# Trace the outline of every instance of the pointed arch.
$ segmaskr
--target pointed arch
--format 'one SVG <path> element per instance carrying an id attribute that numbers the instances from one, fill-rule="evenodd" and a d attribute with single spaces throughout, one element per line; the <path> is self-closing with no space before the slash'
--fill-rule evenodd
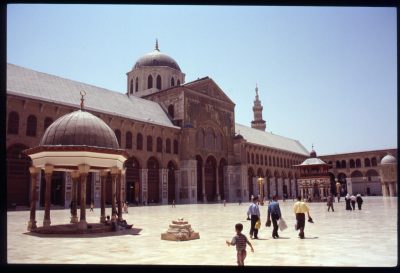
<path id="1" fill-rule="evenodd" d="M 149 74 L 148 79 L 147 83 L 148 81 L 147 85 L 148 89 L 153 88 L 153 79 L 152 75 L 150 75 Z"/>
<path id="2" fill-rule="evenodd" d="M 156 88 L 160 90 L 162 89 L 162 80 L 160 75 L 157 75 L 156 80 Z"/>
<path id="3" fill-rule="evenodd" d="M 11 112 L 10 112 L 8 116 L 7 133 L 10 134 L 16 134 L 16 136 L 19 132 L 19 115 L 17 112 L 13 111 Z"/>

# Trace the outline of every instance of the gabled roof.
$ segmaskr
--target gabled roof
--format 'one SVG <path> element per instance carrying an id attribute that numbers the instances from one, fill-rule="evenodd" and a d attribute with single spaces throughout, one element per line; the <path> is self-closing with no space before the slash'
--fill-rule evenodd
<path id="1" fill-rule="evenodd" d="M 286 151 L 302 155 L 308 156 L 310 154 L 303 145 L 299 141 L 259 130 L 236 123 L 235 126 L 235 130 L 236 134 L 240 134 L 249 142 L 255 144 L 269 147 Z"/>
<path id="2" fill-rule="evenodd" d="M 71 80 L 25 68 L 11 64 L 7 64 L 7 94 L 25 97 L 79 108 L 80 102 L 80 93 L 83 89 L 86 93 L 85 100 L 85 109 L 122 117 L 153 124 L 180 129 L 179 127 L 174 126 L 159 104 L 155 102 L 138 98 L 133 96 L 129 97 L 125 94 Z"/>
<path id="3" fill-rule="evenodd" d="M 304 160 L 301 164 L 297 165 L 294 166 L 301 166 L 318 165 L 328 165 L 328 164 L 324 162 L 324 161 L 318 158 L 309 158 L 305 160 Z"/>
<path id="4" fill-rule="evenodd" d="M 234 105 L 236 105 L 234 103 L 223 91 L 215 82 L 215 81 L 208 77 L 203 77 L 205 78 L 198 79 L 191 82 L 185 83 L 183 86 L 192 90 L 199 92 L 208 96 L 222 100 Z"/>

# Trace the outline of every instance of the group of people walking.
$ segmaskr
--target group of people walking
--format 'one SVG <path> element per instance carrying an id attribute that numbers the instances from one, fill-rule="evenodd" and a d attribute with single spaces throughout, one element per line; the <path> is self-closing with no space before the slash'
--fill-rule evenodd
<path id="1" fill-rule="evenodd" d="M 358 208 L 358 210 L 361 210 L 362 208 L 363 198 L 362 200 L 361 194 L 358 193 L 355 197 L 352 193 L 351 197 L 350 194 L 347 194 L 345 198 L 346 206 L 346 210 L 352 211 L 351 210 L 355 211 L 355 205 L 357 202 Z"/>

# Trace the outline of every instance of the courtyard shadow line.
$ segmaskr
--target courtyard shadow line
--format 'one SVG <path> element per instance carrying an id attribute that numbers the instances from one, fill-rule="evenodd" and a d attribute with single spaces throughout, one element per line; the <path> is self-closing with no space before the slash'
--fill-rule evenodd
<path id="1" fill-rule="evenodd" d="M 94 238 L 109 237 L 127 235 L 141 235 L 139 234 L 142 229 L 132 228 L 130 229 L 120 230 L 120 231 L 96 233 L 91 233 L 84 234 L 86 233 L 78 234 L 46 234 L 31 232 L 26 232 L 22 234 L 32 236 L 43 238 Z"/>

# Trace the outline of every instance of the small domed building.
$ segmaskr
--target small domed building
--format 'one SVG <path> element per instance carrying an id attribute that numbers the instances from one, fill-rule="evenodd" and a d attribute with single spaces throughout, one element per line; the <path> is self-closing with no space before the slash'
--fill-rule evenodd
<path id="1" fill-rule="evenodd" d="M 83 105 L 83 96 L 82 94 L 81 109 L 60 117 L 47 128 L 38 146 L 24 151 L 32 160 L 32 165 L 29 169 L 31 176 L 30 220 L 28 224 L 28 230 L 33 231 L 37 228 L 36 223 L 36 211 L 37 193 L 36 188 L 39 173 L 44 169 L 45 179 L 45 208 L 43 224 L 43 228 L 50 228 L 51 224 L 50 212 L 51 208 L 51 192 L 52 176 L 55 171 L 68 172 L 72 178 L 72 187 L 70 193 L 71 223 L 78 225 L 78 229 L 87 230 L 86 213 L 87 179 L 90 172 L 100 173 L 101 181 L 101 208 L 100 223 L 105 222 L 105 209 L 106 179 L 109 172 L 112 177 L 112 207 L 111 212 L 114 222 L 117 218 L 122 221 L 121 186 L 122 188 L 121 178 L 125 172 L 124 163 L 128 157 L 125 150 L 120 149 L 115 133 L 103 120 L 84 110 Z M 78 202 L 80 206 L 80 218 L 78 222 L 77 209 Z M 116 206 L 118 202 L 118 216 Z"/>
<path id="2" fill-rule="evenodd" d="M 380 167 L 382 188 L 382 192 L 383 196 L 397 196 L 398 189 L 397 186 L 397 162 L 396 158 L 392 155 L 391 154 L 387 154 L 387 155 L 383 157 L 380 163 Z"/>

